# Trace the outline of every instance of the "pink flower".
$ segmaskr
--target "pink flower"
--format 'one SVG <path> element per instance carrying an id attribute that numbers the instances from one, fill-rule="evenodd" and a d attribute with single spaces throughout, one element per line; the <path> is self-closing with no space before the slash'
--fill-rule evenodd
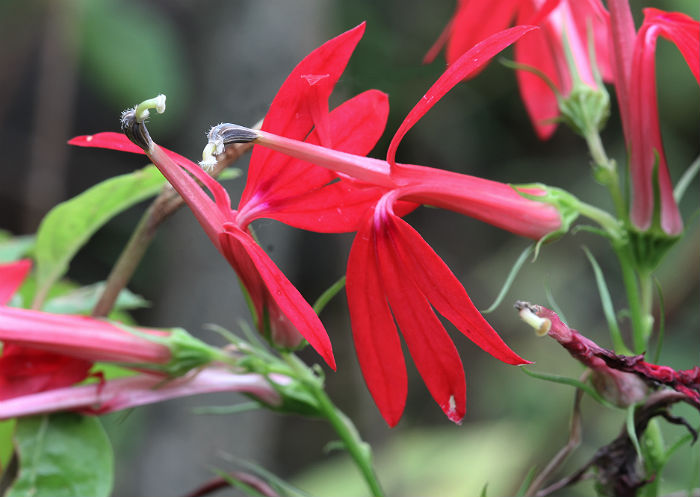
<path id="1" fill-rule="evenodd" d="M 674 43 L 679 49 L 696 80 L 700 83 L 700 23 L 681 13 L 670 13 L 650 8 L 644 10 L 644 21 L 636 34 L 627 1 L 612 0 L 610 4 L 612 28 L 610 42 L 615 58 L 615 82 L 629 154 L 629 162 L 632 191 L 631 220 L 637 229 L 645 231 L 653 226 L 655 212 L 660 212 L 660 227 L 667 235 L 676 236 L 683 230 L 683 223 L 673 195 L 673 189 L 664 152 L 659 123 L 659 115 L 656 91 L 655 58 L 656 40 L 660 36 Z M 654 182 L 658 182 L 659 194 L 659 206 L 654 203 Z M 658 167 L 658 177 L 654 178 L 654 167 Z"/>
<path id="2" fill-rule="evenodd" d="M 582 81 L 593 88 L 597 87 L 588 53 L 588 25 L 592 26 L 597 64 L 605 80 L 610 80 L 607 43 L 608 16 L 600 0 L 459 0 L 455 14 L 441 36 L 425 57 L 425 62 L 431 62 L 445 43 L 447 45 L 446 56 L 448 64 L 452 64 L 456 59 L 483 39 L 512 25 L 540 24 L 541 29 L 519 40 L 515 46 L 515 62 L 536 68 L 549 78 L 563 95 L 568 95 L 572 87 L 572 79 L 565 54 L 564 37 L 569 45 L 577 71 Z M 538 136 L 542 139 L 550 138 L 557 125 L 551 121 L 559 115 L 556 95 L 540 77 L 528 71 L 519 70 L 517 74 L 521 94 Z"/>
<path id="3" fill-rule="evenodd" d="M 144 374 L 85 385 L 57 387 L 37 393 L 30 393 L 14 398 L 0 400 L 0 420 L 8 419 L 16 417 L 70 410 L 90 414 L 102 414 L 180 397 L 217 392 L 240 392 L 250 394 L 268 405 L 277 406 L 282 404 L 281 396 L 269 382 L 285 385 L 291 381 L 289 377 L 273 373 L 267 377 L 259 374 L 240 374 L 213 367 L 209 367 L 181 377 L 165 380 L 160 375 Z"/>
<path id="4" fill-rule="evenodd" d="M 562 217 L 557 207 L 527 198 L 524 194 L 538 196 L 547 194 L 542 188 L 519 190 L 509 185 L 428 167 L 395 163 L 394 156 L 400 140 L 419 119 L 457 83 L 482 67 L 497 53 L 534 28 L 518 27 L 494 35 L 465 54 L 451 65 L 408 115 L 391 142 L 387 161 L 363 157 L 275 135 L 265 131 L 253 131 L 233 125 L 221 125 L 220 130 L 225 142 L 251 141 L 327 168 L 341 175 L 382 188 L 385 193 L 366 209 L 348 260 L 347 291 L 355 346 L 366 383 L 385 420 L 392 427 L 398 422 L 403 412 L 407 391 L 407 378 L 397 325 L 432 396 L 451 420 L 459 423 L 465 414 L 466 394 L 464 371 L 455 347 L 437 316 L 436 311 L 455 325 L 462 333 L 488 353 L 509 364 L 527 363 L 509 348 L 475 308 L 461 284 L 445 264 L 413 229 L 401 219 L 397 209 L 404 212 L 422 203 L 460 212 L 524 236 L 537 239 L 562 228 Z"/>
<path id="5" fill-rule="evenodd" d="M 118 362 L 143 370 L 151 370 L 162 378 L 166 374 L 178 375 L 189 369 L 222 357 L 219 353 L 180 330 L 167 331 L 145 328 L 123 327 L 105 320 L 76 315 L 62 315 L 33 310 L 10 307 L 4 304 L 20 284 L 30 268 L 29 260 L 0 265 L 0 294 L 5 296 L 0 302 L 0 340 L 2 344 L 2 352 L 0 356 L 0 399 L 7 399 L 72 385 L 86 379 L 94 363 L 102 361 Z"/>
<path id="6" fill-rule="evenodd" d="M 87 377 L 92 366 L 92 361 L 67 356 L 58 353 L 31 348 L 11 343 L 3 343 L 0 358 L 0 400 L 73 384 L 81 381 Z M 31 260 L 22 260 L 12 263 L 0 264 L 0 311 L 8 309 L 5 305 L 19 288 L 26 277 L 31 268 Z M 4 324 L 4 319 L 0 316 L 0 326 Z"/>

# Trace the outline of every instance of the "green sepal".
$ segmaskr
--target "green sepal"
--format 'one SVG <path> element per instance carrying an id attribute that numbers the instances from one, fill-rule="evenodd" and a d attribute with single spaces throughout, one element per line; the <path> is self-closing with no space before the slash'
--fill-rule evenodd
<path id="1" fill-rule="evenodd" d="M 558 97 L 558 103 L 560 114 L 560 120 L 566 124 L 576 133 L 583 137 L 587 137 L 591 134 L 596 134 L 604 128 L 610 115 L 610 97 L 605 87 L 593 88 L 583 83 L 576 83 L 567 97 Z"/>
<path id="2" fill-rule="evenodd" d="M 561 220 L 561 228 L 551 232 L 542 237 L 536 244 L 534 258 L 536 259 L 542 244 L 560 237 L 568 231 L 572 223 L 576 220 L 580 213 L 580 202 L 575 196 L 564 190 L 539 183 L 524 184 L 510 185 L 518 194 L 530 200 L 541 202 L 554 206 L 558 210 Z M 546 192 L 546 195 L 535 195 L 524 192 L 520 189 L 538 189 Z"/>
<path id="3" fill-rule="evenodd" d="M 277 412 L 298 414 L 309 417 L 323 417 L 323 412 L 320 405 L 308 386 L 302 381 L 293 378 L 290 384 L 282 385 L 278 384 L 268 377 L 268 382 L 280 395 L 282 399 L 282 404 L 275 406 L 268 405 L 267 407 Z"/>

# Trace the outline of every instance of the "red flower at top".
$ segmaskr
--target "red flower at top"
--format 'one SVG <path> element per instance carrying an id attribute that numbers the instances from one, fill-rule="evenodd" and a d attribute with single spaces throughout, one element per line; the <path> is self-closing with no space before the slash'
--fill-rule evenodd
<path id="1" fill-rule="evenodd" d="M 608 16 L 600 0 L 459 0 L 455 13 L 438 40 L 425 57 L 426 62 L 432 61 L 445 43 L 447 63 L 451 64 L 466 51 L 489 36 L 504 29 L 510 25 L 538 24 L 542 28 L 518 41 L 515 46 L 515 62 L 536 68 L 549 78 L 564 96 L 571 91 L 572 79 L 565 55 L 564 36 L 571 51 L 577 71 L 583 82 L 592 87 L 596 87 L 588 52 L 588 25 L 592 27 L 597 64 L 604 79 L 609 80 L 611 73 L 608 58 Z M 540 77 L 528 71 L 520 70 L 517 74 L 521 95 L 538 136 L 542 139 L 550 138 L 557 125 L 551 121 L 559 115 L 556 95 Z"/>
<path id="2" fill-rule="evenodd" d="M 612 0 L 610 4 L 612 28 L 610 41 L 615 57 L 615 83 L 629 155 L 632 201 L 630 215 L 633 223 L 639 230 L 648 230 L 653 224 L 655 212 L 659 212 L 660 227 L 667 235 L 677 235 L 683 230 L 683 223 L 673 193 L 673 189 L 664 152 L 660 128 L 656 86 L 655 63 L 656 42 L 659 36 L 673 42 L 680 51 L 696 80 L 700 85 L 700 23 L 682 13 L 671 13 L 652 8 L 644 9 L 644 21 L 636 34 L 629 7 L 626 1 Z M 658 181 L 660 206 L 655 205 L 654 181 Z M 653 178 L 655 166 L 658 170 L 658 178 Z"/>
<path id="3" fill-rule="evenodd" d="M 527 363 L 508 347 L 473 305 L 461 283 L 422 238 L 395 211 L 425 204 L 457 211 L 521 235 L 537 239 L 562 228 L 562 218 L 556 207 L 527 198 L 521 194 L 544 195 L 543 189 L 517 190 L 509 185 L 428 167 L 395 163 L 394 156 L 400 140 L 419 119 L 457 83 L 480 69 L 495 55 L 535 27 L 517 27 L 493 35 L 455 61 L 406 117 L 390 144 L 387 161 L 362 157 L 316 145 L 293 140 L 264 131 L 253 131 L 234 125 L 219 125 L 230 141 L 247 140 L 319 165 L 356 180 L 383 187 L 383 195 L 367 207 L 349 256 L 347 272 L 347 294 L 357 355 L 368 387 L 386 422 L 392 427 L 400 420 L 406 400 L 407 377 L 399 334 L 400 330 L 412 357 L 432 396 L 452 421 L 460 422 L 466 410 L 466 386 L 464 372 L 458 353 L 437 315 L 439 313 L 482 349 L 508 364 Z"/>
<path id="4" fill-rule="evenodd" d="M 250 163 L 247 184 L 237 210 L 232 210 L 229 197 L 223 187 L 192 162 L 151 142 L 143 144 L 144 150 L 130 143 L 123 134 L 101 133 L 96 135 L 76 137 L 69 142 L 74 145 L 107 148 L 147 154 L 189 205 L 210 239 L 238 273 L 255 306 L 261 331 L 264 324 L 263 316 L 269 316 L 271 340 L 280 346 L 295 347 L 305 338 L 316 349 L 331 367 L 335 367 L 330 341 L 320 321 L 309 305 L 258 245 L 247 229 L 252 220 L 264 217 L 277 219 L 293 226 L 327 232 L 353 231 L 367 207 L 383 193 L 383 189 L 344 178 L 312 164 L 264 149 L 254 150 Z M 364 31 L 363 24 L 329 41 L 308 55 L 294 70 L 281 87 L 266 116 L 262 128 L 356 154 L 367 154 L 382 134 L 388 113 L 388 102 L 386 94 L 373 90 L 362 93 L 328 113 L 328 98 Z M 214 197 L 213 202 L 191 176 L 203 183 Z"/>

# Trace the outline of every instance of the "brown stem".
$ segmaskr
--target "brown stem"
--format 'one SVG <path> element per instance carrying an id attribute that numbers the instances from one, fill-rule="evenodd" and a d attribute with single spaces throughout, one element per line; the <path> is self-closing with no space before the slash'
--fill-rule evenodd
<path id="1" fill-rule="evenodd" d="M 92 312 L 92 317 L 106 317 L 112 309 L 121 290 L 128 284 L 145 253 L 161 223 L 184 204 L 184 201 L 170 185 L 166 183 L 158 196 L 145 212 L 110 273 L 99 299 Z M 217 177 L 224 169 L 236 161 L 252 147 L 252 143 L 242 143 L 227 147 L 225 153 L 219 156 L 218 161 L 211 174 L 213 177 Z"/>

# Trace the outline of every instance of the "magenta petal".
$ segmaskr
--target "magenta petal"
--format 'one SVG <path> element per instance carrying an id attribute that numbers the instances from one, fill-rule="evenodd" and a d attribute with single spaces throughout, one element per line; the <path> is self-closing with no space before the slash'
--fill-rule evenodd
<path id="1" fill-rule="evenodd" d="M 463 366 L 455 346 L 431 306 L 418 281 L 413 278 L 413 273 L 416 269 L 414 260 L 408 260 L 402 257 L 402 250 L 397 246 L 402 243 L 395 223 L 399 219 L 392 215 L 388 215 L 380 226 L 375 225 L 380 269 L 383 284 L 393 314 L 404 338 L 418 370 L 432 396 L 451 421 L 459 423 L 464 416 L 466 407 L 466 386 Z"/>
<path id="2" fill-rule="evenodd" d="M 6 304 L 20 287 L 30 270 L 32 264 L 30 259 L 25 259 L 18 261 L 4 264 L 0 264 L 0 305 Z"/>
<path id="3" fill-rule="evenodd" d="M 398 250 L 403 260 L 412 267 L 411 273 L 417 285 L 426 296 L 430 303 L 437 311 L 451 322 L 468 338 L 482 349 L 496 358 L 508 364 L 519 365 L 528 363 L 509 348 L 474 306 L 465 289 L 443 261 L 414 229 L 400 218 L 393 218 L 392 229 Z"/>
<path id="4" fill-rule="evenodd" d="M 319 318 L 308 303 L 251 236 L 232 225 L 226 224 L 220 236 L 222 251 L 238 273 L 251 296 L 260 316 L 263 310 L 267 310 L 274 342 L 286 346 L 298 345 L 297 335 L 301 334 L 324 359 L 332 369 L 336 368 L 330 340 Z"/>
<path id="5" fill-rule="evenodd" d="M 533 26 L 518 26 L 497 33 L 484 40 L 462 55 L 452 64 L 448 68 L 431 87 L 417 104 L 413 108 L 406 117 L 391 141 L 387 155 L 387 161 L 391 164 L 395 163 L 396 150 L 401 140 L 414 124 L 451 89 L 462 80 L 472 75 L 487 64 L 495 55 L 519 39 L 528 32 L 537 28 Z"/>
<path id="6" fill-rule="evenodd" d="M 387 424 L 392 427 L 398 423 L 404 410 L 407 393 L 407 374 L 400 341 L 389 307 L 380 278 L 372 216 L 369 216 L 355 238 L 348 261 L 346 289 L 356 352 L 365 381 L 372 396 Z"/>

